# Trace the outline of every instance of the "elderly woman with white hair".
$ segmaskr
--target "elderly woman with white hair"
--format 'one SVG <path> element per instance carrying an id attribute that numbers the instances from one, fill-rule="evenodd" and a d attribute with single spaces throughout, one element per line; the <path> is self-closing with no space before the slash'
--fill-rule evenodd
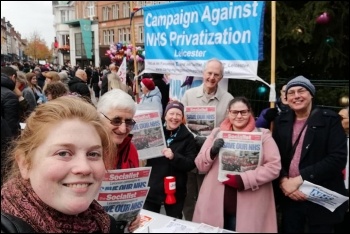
<path id="1" fill-rule="evenodd" d="M 139 162 L 138 155 L 136 148 L 131 141 L 132 137 L 131 131 L 136 123 L 133 119 L 136 111 L 136 105 L 134 101 L 130 95 L 120 89 L 113 89 L 113 90 L 106 92 L 99 100 L 97 104 L 97 111 L 101 114 L 104 125 L 108 131 L 113 141 L 118 147 L 118 151 L 115 160 L 113 168 L 117 169 L 134 168 L 139 166 Z"/>

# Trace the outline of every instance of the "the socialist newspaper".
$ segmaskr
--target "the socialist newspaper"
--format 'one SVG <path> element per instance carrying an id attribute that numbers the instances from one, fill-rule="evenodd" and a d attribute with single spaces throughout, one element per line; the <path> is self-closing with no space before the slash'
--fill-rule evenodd
<path id="1" fill-rule="evenodd" d="M 189 130 L 196 135 L 203 136 L 208 136 L 216 125 L 216 107 L 210 106 L 189 106 L 185 107 L 185 116 Z"/>
<path id="2" fill-rule="evenodd" d="M 151 171 L 151 167 L 140 167 L 138 168 L 115 170 L 111 170 L 106 173 L 105 177 L 96 200 L 102 205 L 105 211 L 111 215 L 118 221 L 125 221 L 132 222 L 140 212 L 143 206 L 145 200 L 149 191 L 148 182 Z"/>
<path id="3" fill-rule="evenodd" d="M 220 149 L 218 158 L 219 162 L 219 167 L 218 180 L 222 182 L 227 180 L 227 174 L 239 174 L 246 171 L 250 170 L 254 170 L 261 162 L 262 154 L 262 132 L 245 132 L 225 131 L 221 131 L 217 136 L 223 138 L 224 142 L 224 146 Z"/>
<path id="4" fill-rule="evenodd" d="M 158 111 L 153 111 L 137 110 L 134 119 L 136 122 L 136 124 L 131 132 L 133 135 L 132 141 L 137 149 L 140 160 L 143 160 L 162 156 L 161 150 L 166 147 L 165 139 L 164 134 L 162 127 L 162 123 L 160 115 Z"/>

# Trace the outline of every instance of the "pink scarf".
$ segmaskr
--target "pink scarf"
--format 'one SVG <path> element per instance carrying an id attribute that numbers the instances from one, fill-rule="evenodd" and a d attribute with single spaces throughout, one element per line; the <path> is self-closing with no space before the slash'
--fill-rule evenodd
<path id="1" fill-rule="evenodd" d="M 1 190 L 1 210 L 4 212 L 22 219 L 30 225 L 36 232 L 47 233 L 60 233 L 64 232 L 73 233 L 88 233 L 92 232 L 109 233 L 110 229 L 110 220 L 109 216 L 97 202 L 93 201 L 89 208 L 84 212 L 77 215 L 66 215 L 46 205 L 37 195 L 32 188 L 29 182 L 20 178 L 15 178 L 4 184 Z"/>
<path id="2" fill-rule="evenodd" d="M 251 115 L 247 124 L 243 130 L 241 131 L 244 132 L 252 132 L 255 128 L 255 120 L 253 116 Z M 223 122 L 222 122 L 220 126 L 220 130 L 225 131 L 232 131 L 232 125 L 229 119 L 227 118 L 225 118 Z"/>

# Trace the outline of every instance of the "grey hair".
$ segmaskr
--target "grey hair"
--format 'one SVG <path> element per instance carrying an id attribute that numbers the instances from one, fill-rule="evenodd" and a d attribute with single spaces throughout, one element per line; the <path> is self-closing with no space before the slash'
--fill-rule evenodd
<path id="1" fill-rule="evenodd" d="M 216 62 L 220 63 L 221 67 L 221 75 L 224 76 L 224 66 L 222 62 L 218 59 L 217 58 L 213 58 L 208 60 L 204 63 L 203 68 L 203 72 L 206 70 L 207 66 L 210 62 L 216 61 Z"/>
<path id="2" fill-rule="evenodd" d="M 105 95 L 101 96 L 97 104 L 97 111 L 104 113 L 104 114 L 109 112 L 113 109 L 126 109 L 131 111 L 133 115 L 135 114 L 136 110 L 136 105 L 134 101 L 130 95 L 124 91 L 120 89 L 113 89 L 103 94 Z"/>

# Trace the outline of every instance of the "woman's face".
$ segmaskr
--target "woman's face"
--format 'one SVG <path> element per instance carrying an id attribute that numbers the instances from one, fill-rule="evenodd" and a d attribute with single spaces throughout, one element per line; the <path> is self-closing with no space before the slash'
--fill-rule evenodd
<path id="1" fill-rule="evenodd" d="M 23 156 L 18 160 L 21 174 L 24 179 L 29 179 L 32 187 L 35 192 L 43 202 L 62 213 L 70 215 L 75 215 L 87 210 L 93 200 L 96 196 L 98 192 L 106 170 L 103 161 L 101 138 L 95 128 L 91 125 L 76 119 L 64 120 L 54 125 L 50 126 L 46 140 L 34 151 L 30 168 L 24 163 Z"/>
<path id="2" fill-rule="evenodd" d="M 113 142 L 117 145 L 121 144 L 127 136 L 128 136 L 132 129 L 132 127 L 129 127 L 124 123 L 118 126 L 112 125 L 110 120 L 117 117 L 121 119 L 122 121 L 129 120 L 133 119 L 134 116 L 132 111 L 127 109 L 113 109 L 106 113 L 102 113 L 107 116 L 105 117 L 101 117 L 104 125 L 108 132 Z M 105 118 L 108 117 L 109 119 Z"/>
<path id="3" fill-rule="evenodd" d="M 173 130 L 176 129 L 181 125 L 183 118 L 183 116 L 182 111 L 177 108 L 172 108 L 168 110 L 165 116 L 165 119 L 167 127 L 165 127 L 169 130 Z"/>
<path id="4" fill-rule="evenodd" d="M 37 83 L 37 77 L 35 76 L 33 76 L 32 80 L 31 78 L 31 83 L 34 85 L 38 84 Z"/>
<path id="5" fill-rule="evenodd" d="M 228 116 L 231 123 L 233 127 L 233 130 L 238 131 L 243 130 L 247 125 L 248 124 L 251 113 L 247 106 L 242 102 L 234 102 L 230 107 Z"/>

